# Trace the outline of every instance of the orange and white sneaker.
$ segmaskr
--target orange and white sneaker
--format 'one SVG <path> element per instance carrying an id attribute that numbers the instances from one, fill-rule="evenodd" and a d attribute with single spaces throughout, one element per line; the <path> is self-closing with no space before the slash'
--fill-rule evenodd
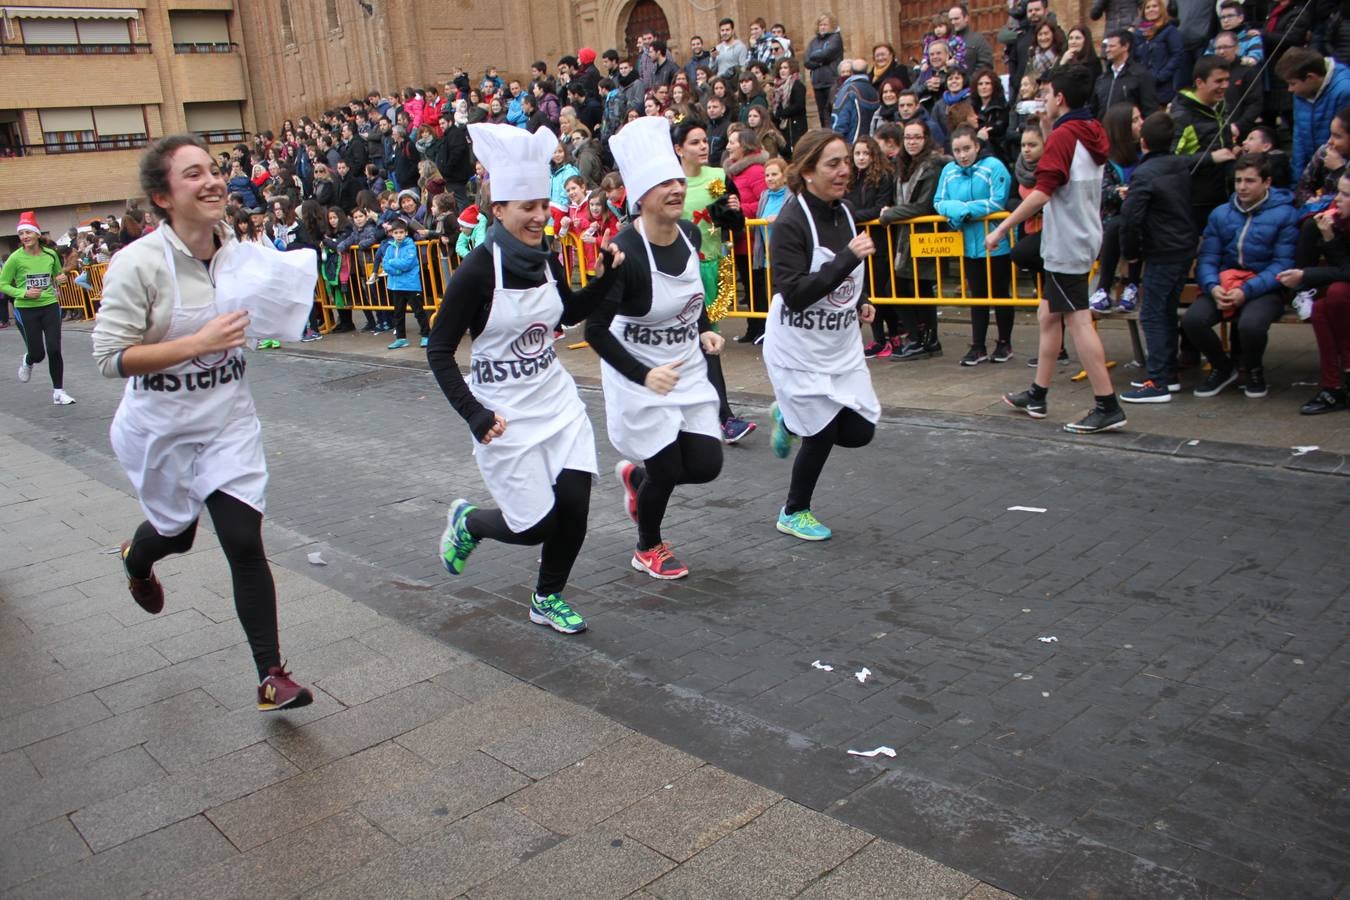
<path id="1" fill-rule="evenodd" d="M 262 711 L 275 711 L 283 709 L 294 709 L 309 705 L 313 700 L 313 695 L 308 689 L 296 683 L 283 664 L 270 669 L 258 688 L 257 710 Z"/>
<path id="2" fill-rule="evenodd" d="M 673 580 L 685 577 L 690 573 L 684 564 L 674 557 L 667 543 L 663 542 L 646 551 L 636 550 L 631 563 L 634 569 L 646 572 L 654 578 L 665 580 Z"/>

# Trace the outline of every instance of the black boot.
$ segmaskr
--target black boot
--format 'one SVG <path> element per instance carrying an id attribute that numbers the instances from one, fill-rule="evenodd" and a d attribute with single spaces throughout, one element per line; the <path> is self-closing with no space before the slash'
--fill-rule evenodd
<path id="1" fill-rule="evenodd" d="M 1344 388 L 1330 388 L 1322 387 L 1318 393 L 1303 405 L 1300 410 L 1301 415 L 1317 415 L 1347 408 L 1347 396 Z"/>

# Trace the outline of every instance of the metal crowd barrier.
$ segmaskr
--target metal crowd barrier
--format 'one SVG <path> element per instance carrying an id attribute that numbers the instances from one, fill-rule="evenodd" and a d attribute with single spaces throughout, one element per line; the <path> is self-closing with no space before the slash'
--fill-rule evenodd
<path id="1" fill-rule="evenodd" d="M 63 312 L 78 312 L 84 320 L 91 319 L 96 315 L 101 298 L 103 283 L 103 275 L 107 267 L 107 263 L 94 263 L 81 270 L 66 270 L 66 283 L 56 285 L 59 306 Z M 83 274 L 91 285 L 87 289 L 76 283 L 76 278 Z"/>
<path id="2" fill-rule="evenodd" d="M 963 236 L 960 230 L 952 230 L 943 216 L 929 215 L 901 221 L 885 227 L 885 247 L 878 242 L 877 252 L 867 259 L 866 266 L 871 302 L 878 305 L 1006 306 L 1036 308 L 1041 301 L 1039 279 L 1033 279 L 1031 291 L 1020 290 L 1016 270 L 1011 281 L 1011 296 L 970 296 L 963 265 Z M 747 308 L 736 308 L 726 313 L 729 318 L 765 318 L 773 294 L 768 233 L 771 223 L 763 219 L 746 219 L 745 226 L 746 247 L 753 247 L 757 228 L 764 243 L 764 270 L 753 270 L 747 284 Z M 893 269 L 896 247 L 896 232 L 902 226 L 909 226 L 908 247 L 912 273 L 908 278 L 897 278 Z M 936 298 L 920 294 L 920 260 L 932 260 L 932 265 L 922 265 L 924 280 L 936 280 Z M 997 212 L 980 220 L 987 237 L 991 224 L 1008 217 L 1009 212 Z M 944 273 L 943 260 L 952 258 L 956 261 L 956 276 Z M 944 290 L 944 278 L 948 285 L 959 283 L 960 295 L 948 296 Z M 989 260 L 985 256 L 986 284 L 992 284 Z M 881 227 L 879 221 L 871 220 L 858 227 Z"/>

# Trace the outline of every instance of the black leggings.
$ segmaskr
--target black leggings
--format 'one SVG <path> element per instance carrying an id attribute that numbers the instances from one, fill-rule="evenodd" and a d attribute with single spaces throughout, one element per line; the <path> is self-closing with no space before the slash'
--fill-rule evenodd
<path id="1" fill-rule="evenodd" d="M 542 544 L 536 592 L 541 597 L 563 590 L 586 536 L 592 474 L 564 468 L 553 485 L 554 506 L 545 517 L 524 531 L 515 533 L 507 524 L 500 510 L 495 508 L 479 508 L 470 513 L 466 523 L 470 535 L 477 539 L 491 539 L 505 544 L 532 546 Z"/>
<path id="2" fill-rule="evenodd" d="M 987 272 L 985 258 L 963 258 L 962 263 L 969 296 L 1007 297 L 1011 295 L 1012 264 L 1010 255 L 989 256 Z M 970 310 L 972 329 L 972 343 L 979 346 L 985 346 L 990 317 L 989 306 L 972 306 Z M 994 308 L 999 342 L 1010 342 L 1015 313 L 1015 307 L 1003 305 Z"/>
<path id="3" fill-rule="evenodd" d="M 61 347 L 61 310 L 59 304 L 53 303 L 45 306 L 24 308 L 14 307 L 15 320 L 26 345 L 26 357 L 28 364 L 35 367 L 46 358 L 53 388 L 62 390 L 64 369 Z"/>
<path id="4" fill-rule="evenodd" d="M 827 130 L 831 128 L 833 119 L 830 87 L 813 87 L 813 92 L 819 119 L 818 127 Z"/>
<path id="5" fill-rule="evenodd" d="M 907 305 L 896 307 L 899 320 L 910 341 L 936 341 L 938 332 L 937 315 L 937 305 Z M 918 297 L 937 297 L 936 281 L 920 277 L 918 284 Z M 914 288 L 912 276 L 900 276 L 896 279 L 903 285 L 909 285 L 903 288 L 907 293 Z"/>
<path id="6" fill-rule="evenodd" d="M 261 681 L 272 667 L 281 665 L 278 634 L 275 586 L 265 553 L 261 534 L 262 514 L 244 502 L 220 490 L 206 498 L 205 504 L 210 514 L 220 544 L 230 566 L 237 615 L 246 635 Z M 129 572 L 138 577 L 148 577 L 154 564 L 171 553 L 186 553 L 193 545 L 198 524 L 195 520 L 185 531 L 172 537 L 163 536 L 146 520 L 137 529 L 125 564 Z"/>
<path id="7" fill-rule="evenodd" d="M 717 393 L 719 401 L 719 420 L 723 423 L 734 416 L 728 400 L 725 380 L 722 368 L 720 356 L 704 353 L 704 358 L 706 362 L 708 379 L 714 387 Z"/>
<path id="8" fill-rule="evenodd" d="M 818 434 L 801 437 L 801 445 L 794 461 L 785 510 L 788 515 L 811 508 L 813 493 L 822 470 L 834 446 L 853 448 L 866 446 L 874 436 L 876 426 L 851 409 L 843 408 Z"/>
<path id="9" fill-rule="evenodd" d="M 406 339 L 406 313 L 411 310 L 418 325 L 420 336 L 425 338 L 429 333 L 427 319 L 423 305 L 421 293 L 416 291 L 403 291 L 389 290 L 389 294 L 394 306 L 393 319 L 395 339 Z"/>
<path id="10" fill-rule="evenodd" d="M 721 441 L 716 438 L 681 431 L 675 440 L 646 461 L 632 474 L 637 490 L 638 532 L 637 550 L 646 551 L 662 543 L 661 526 L 670 496 L 678 484 L 702 484 L 714 480 L 720 473 L 723 462 Z"/>

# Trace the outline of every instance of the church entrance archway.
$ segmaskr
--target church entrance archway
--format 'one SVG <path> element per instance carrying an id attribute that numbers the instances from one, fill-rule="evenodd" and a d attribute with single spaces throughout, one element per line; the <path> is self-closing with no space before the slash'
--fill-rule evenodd
<path id="1" fill-rule="evenodd" d="M 670 36 L 669 24 L 664 12 L 656 0 L 637 0 L 630 9 L 624 30 L 625 52 L 630 59 L 635 57 L 638 37 L 643 34 L 649 32 L 657 39 L 668 41 Z"/>

